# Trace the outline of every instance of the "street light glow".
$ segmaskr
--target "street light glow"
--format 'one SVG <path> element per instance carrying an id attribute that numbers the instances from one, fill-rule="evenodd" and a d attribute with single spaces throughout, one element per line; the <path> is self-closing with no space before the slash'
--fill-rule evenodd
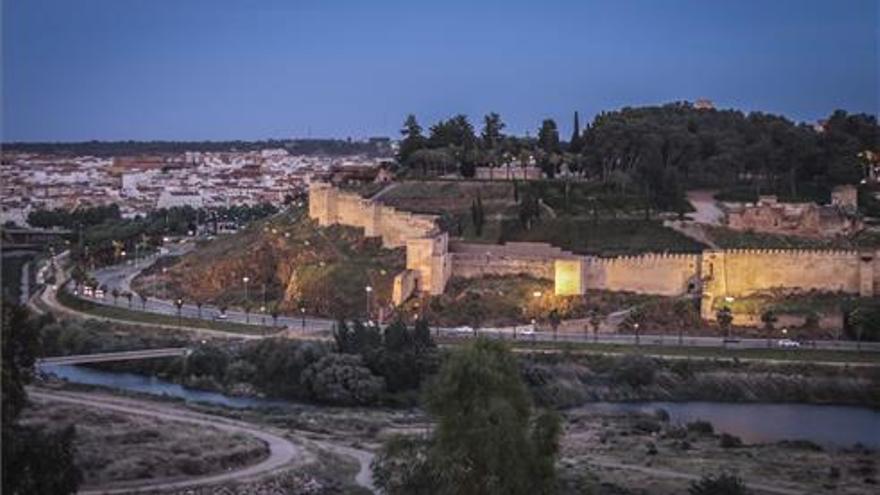
<path id="1" fill-rule="evenodd" d="M 533 295 L 534 298 L 540 298 L 542 294 L 540 291 L 534 291 L 532 295 Z"/>

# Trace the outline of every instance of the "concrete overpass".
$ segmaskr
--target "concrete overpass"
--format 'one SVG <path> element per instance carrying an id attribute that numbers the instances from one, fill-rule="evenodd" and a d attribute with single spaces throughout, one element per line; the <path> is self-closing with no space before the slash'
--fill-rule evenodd
<path id="1" fill-rule="evenodd" d="M 76 355 L 52 357 L 41 358 L 37 360 L 37 365 L 72 365 L 105 362 L 112 362 L 151 359 L 169 357 L 187 356 L 191 351 L 187 348 L 162 348 L 157 349 L 89 354 Z"/>
<path id="2" fill-rule="evenodd" d="M 42 250 L 46 245 L 59 240 L 63 240 L 64 236 L 72 234 L 72 230 L 56 229 L 46 229 L 24 228 L 19 227 L 9 228 L 4 227 L 2 230 L 2 241 L 0 245 L 4 251 L 11 250 Z"/>

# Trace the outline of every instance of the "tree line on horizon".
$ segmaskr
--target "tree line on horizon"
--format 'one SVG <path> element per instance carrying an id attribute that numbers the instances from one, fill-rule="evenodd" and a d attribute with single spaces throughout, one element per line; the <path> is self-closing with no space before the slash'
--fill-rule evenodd
<path id="1" fill-rule="evenodd" d="M 466 115 L 460 114 L 433 124 L 426 132 L 414 115 L 408 115 L 402 127 L 398 161 L 410 173 L 425 176 L 459 173 L 466 177 L 474 177 L 476 167 L 516 167 L 534 163 L 551 179 L 563 176 L 596 180 L 612 191 L 641 194 L 660 207 L 690 188 L 703 187 L 727 188 L 738 186 L 751 195 L 774 193 L 784 198 L 826 201 L 832 187 L 842 184 L 857 184 L 865 177 L 867 164 L 862 152 L 880 147 L 880 127 L 875 116 L 837 110 L 825 121 L 821 132 L 806 124 L 797 124 L 781 116 L 758 112 L 746 113 L 735 110 L 698 109 L 685 101 L 660 106 L 632 107 L 601 113 L 581 131 L 579 115 L 575 111 L 573 134 L 567 142 L 562 140 L 554 119 L 543 119 L 535 138 L 503 134 L 505 125 L 499 114 L 493 112 L 484 116 L 479 135 Z"/>

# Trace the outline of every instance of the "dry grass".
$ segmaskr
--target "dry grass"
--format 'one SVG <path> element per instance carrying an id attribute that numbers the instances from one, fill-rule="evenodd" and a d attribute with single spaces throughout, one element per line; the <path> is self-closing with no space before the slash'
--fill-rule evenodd
<path id="1" fill-rule="evenodd" d="M 72 424 L 76 426 L 76 462 L 83 472 L 85 485 L 100 485 L 117 482 L 148 479 L 157 479 L 210 474 L 254 463 L 268 455 L 268 447 L 261 441 L 246 435 L 231 434 L 208 428 L 123 414 L 74 405 L 35 401 L 25 412 L 24 423 L 60 427 Z"/>

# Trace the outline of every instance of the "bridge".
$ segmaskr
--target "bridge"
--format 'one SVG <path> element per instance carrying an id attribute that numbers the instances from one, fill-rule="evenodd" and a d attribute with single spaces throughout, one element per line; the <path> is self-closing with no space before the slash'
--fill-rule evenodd
<path id="1" fill-rule="evenodd" d="M 56 241 L 63 240 L 64 236 L 72 235 L 72 230 L 56 229 L 40 229 L 15 227 L 11 228 L 4 227 L 2 230 L 2 248 L 4 251 L 17 250 L 41 250 L 46 245 Z"/>
<path id="2" fill-rule="evenodd" d="M 40 358 L 37 361 L 36 365 L 73 365 L 93 363 L 125 361 L 185 356 L 189 355 L 191 350 L 187 348 L 163 348 L 156 349 L 88 354 Z"/>

